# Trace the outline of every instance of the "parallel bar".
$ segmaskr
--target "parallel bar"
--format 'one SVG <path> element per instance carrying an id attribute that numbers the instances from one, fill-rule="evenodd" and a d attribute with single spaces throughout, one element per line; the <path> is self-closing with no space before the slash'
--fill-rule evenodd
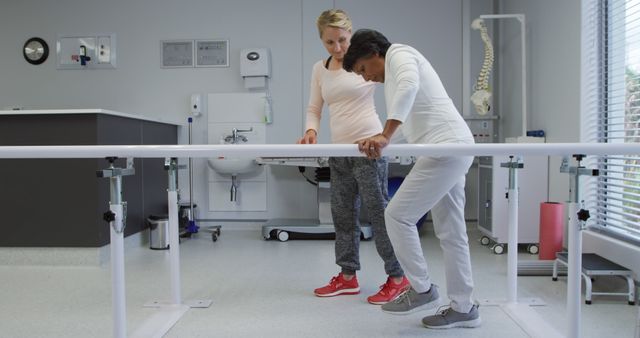
<path id="1" fill-rule="evenodd" d="M 0 147 L 0 158 L 102 158 L 111 156 L 140 158 L 191 157 L 205 158 L 210 157 L 323 157 L 331 156 L 342 157 L 363 156 L 357 149 L 357 145 L 343 144 L 323 144 L 309 145 L 287 144 L 262 144 L 258 145 L 135 145 L 91 146 L 4 146 Z M 640 143 L 543 143 L 533 144 L 516 143 L 512 144 L 414 144 L 390 145 L 384 149 L 383 155 L 406 156 L 485 156 L 508 155 L 540 155 L 544 156 L 580 154 L 591 155 L 618 155 L 627 154 L 640 155 Z"/>
<path id="2" fill-rule="evenodd" d="M 120 157 L 148 158 L 185 157 L 323 157 L 331 156 L 338 157 L 364 156 L 357 150 L 357 145 L 270 145 L 144 145 L 110 146 L 0 146 L 0 158 L 28 159 L 33 158 L 101 158 L 113 156 Z M 391 145 L 384 149 L 383 155 L 408 156 L 472 156 L 521 155 L 569 155 L 574 154 L 597 155 L 607 155 L 640 154 L 640 143 L 561 143 L 527 144 L 518 143 L 514 144 L 432 144 Z M 570 214 L 578 209 L 575 204 L 570 206 L 569 246 L 570 250 L 567 306 L 569 311 L 569 337 L 580 337 L 580 291 L 579 268 L 581 264 L 581 245 L 576 216 Z M 126 333 L 124 305 L 124 280 L 123 257 L 112 256 L 112 269 L 114 304 L 114 337 L 123 337 Z M 112 245 L 119 246 L 112 248 L 112 252 L 122 252 L 122 247 L 118 243 L 119 239 L 112 234 Z M 121 217 L 121 205 L 112 204 L 111 208 L 117 217 Z M 510 301 L 511 306 L 518 306 Z"/>

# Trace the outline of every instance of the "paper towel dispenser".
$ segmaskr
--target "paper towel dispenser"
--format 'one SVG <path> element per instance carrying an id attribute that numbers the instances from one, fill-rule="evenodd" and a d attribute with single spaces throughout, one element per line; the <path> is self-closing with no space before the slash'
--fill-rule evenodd
<path id="1" fill-rule="evenodd" d="M 247 49 L 242 49 L 240 55 L 240 72 L 242 77 L 270 77 L 271 73 L 270 50 L 267 48 L 249 48 Z"/>

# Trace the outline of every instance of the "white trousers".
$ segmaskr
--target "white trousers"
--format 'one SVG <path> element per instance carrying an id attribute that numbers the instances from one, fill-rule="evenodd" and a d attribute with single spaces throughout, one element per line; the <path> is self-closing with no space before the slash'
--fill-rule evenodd
<path id="1" fill-rule="evenodd" d="M 464 216 L 465 196 L 464 190 L 466 174 L 474 157 L 457 157 L 420 157 L 391 200 L 385 211 L 385 220 L 388 234 L 398 259 L 413 288 L 419 293 L 428 291 L 431 286 L 431 281 L 415 223 L 426 213 L 431 210 L 435 233 L 440 242 L 443 253 L 448 295 L 451 301 L 451 307 L 458 312 L 467 313 L 473 305 L 472 297 L 473 283 L 468 240 Z"/>

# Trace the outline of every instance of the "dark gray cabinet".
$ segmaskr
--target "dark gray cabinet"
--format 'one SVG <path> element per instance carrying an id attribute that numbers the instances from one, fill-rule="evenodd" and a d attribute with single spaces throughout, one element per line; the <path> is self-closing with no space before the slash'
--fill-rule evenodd
<path id="1" fill-rule="evenodd" d="M 109 229 L 101 214 L 108 210 L 109 192 L 109 180 L 96 177 L 96 171 L 108 167 L 106 159 L 0 159 L 0 247 L 99 247 L 109 243 Z M 177 144 L 177 125 L 102 113 L 44 114 L 0 113 L 0 145 L 160 145 Z M 164 159 L 148 159 L 134 159 L 136 175 L 123 177 L 123 195 L 128 204 L 127 222 L 125 236 L 139 232 L 146 228 L 145 219 L 150 214 L 167 214 L 167 174 L 163 167 Z M 116 165 L 124 168 L 126 159 L 117 159 Z"/>

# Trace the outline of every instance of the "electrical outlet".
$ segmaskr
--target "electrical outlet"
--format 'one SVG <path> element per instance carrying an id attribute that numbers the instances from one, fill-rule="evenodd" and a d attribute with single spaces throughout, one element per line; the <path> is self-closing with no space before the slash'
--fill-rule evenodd
<path id="1" fill-rule="evenodd" d="M 109 36 L 102 36 L 98 37 L 97 48 L 97 56 L 99 64 L 109 64 L 111 60 L 111 40 Z"/>

